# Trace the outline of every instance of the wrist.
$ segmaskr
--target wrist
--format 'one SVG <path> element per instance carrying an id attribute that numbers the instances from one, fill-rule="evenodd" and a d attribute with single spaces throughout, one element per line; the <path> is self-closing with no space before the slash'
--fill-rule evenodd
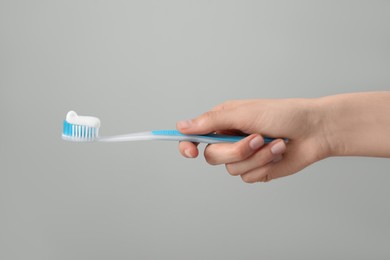
<path id="1" fill-rule="evenodd" d="M 385 111 L 389 109 L 390 93 L 386 92 L 369 92 L 367 93 L 353 93 L 322 97 L 318 99 L 318 106 L 322 119 L 320 132 L 327 145 L 328 152 L 328 156 L 364 156 L 387 157 L 389 156 L 390 139 L 386 138 L 390 130 L 390 119 Z"/>
<path id="2" fill-rule="evenodd" d="M 335 156 L 338 152 L 339 148 L 339 144 L 336 140 L 335 133 L 331 126 L 331 122 L 334 122 L 333 115 L 334 114 L 333 110 L 335 109 L 332 98 L 330 97 L 322 97 L 318 98 L 308 99 L 309 120 L 311 123 L 312 141 L 315 145 L 316 149 L 318 152 L 318 160 L 324 159 L 328 157 Z"/>
<path id="3" fill-rule="evenodd" d="M 326 151 L 326 157 L 339 156 L 344 155 L 345 151 L 345 146 L 344 142 L 343 133 L 344 124 L 343 119 L 341 115 L 343 102 L 340 99 L 340 95 L 336 95 L 332 96 L 328 96 L 317 98 L 317 110 L 318 115 L 321 119 L 318 130 L 320 138 L 322 141 Z"/>

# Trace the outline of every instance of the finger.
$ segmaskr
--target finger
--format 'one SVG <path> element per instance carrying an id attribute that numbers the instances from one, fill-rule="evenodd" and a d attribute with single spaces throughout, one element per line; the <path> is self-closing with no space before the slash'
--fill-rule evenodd
<path id="1" fill-rule="evenodd" d="M 187 158 L 195 158 L 198 156 L 199 152 L 197 147 L 198 145 L 198 143 L 194 143 L 185 141 L 181 141 L 183 142 L 179 142 L 179 150 L 182 155 Z"/>
<path id="2" fill-rule="evenodd" d="M 231 163 L 243 160 L 247 158 L 259 149 L 264 144 L 264 140 L 259 134 L 253 134 L 236 143 L 226 143 L 212 144 L 207 146 L 204 152 L 205 157 L 207 162 L 212 165 Z"/>
<path id="3" fill-rule="evenodd" d="M 176 126 L 179 131 L 185 134 L 206 134 L 214 132 L 219 130 L 234 129 L 242 129 L 248 123 L 247 116 L 249 116 L 240 109 L 234 108 L 236 109 L 228 109 L 216 111 L 209 111 L 205 113 L 194 119 L 190 120 L 179 121 Z"/>
<path id="4" fill-rule="evenodd" d="M 236 176 L 243 174 L 252 170 L 263 166 L 274 160 L 277 160 L 280 155 L 286 151 L 286 145 L 284 141 L 280 139 L 278 139 L 268 144 L 248 158 L 244 160 L 232 163 L 226 164 L 226 168 L 230 175 Z"/>
<path id="5" fill-rule="evenodd" d="M 272 164 L 269 169 L 265 173 L 267 176 L 267 181 L 290 175 L 298 172 L 315 162 L 324 159 L 318 157 L 317 152 L 313 146 L 309 143 L 294 143 L 288 150 L 284 155 L 284 158 L 280 162 Z"/>
<path id="6" fill-rule="evenodd" d="M 246 173 L 241 175 L 242 180 L 247 183 L 266 182 L 270 181 L 271 179 L 270 175 L 266 174 L 273 166 L 275 164 L 279 162 L 283 159 L 283 155 L 280 155 L 275 157 L 272 161 L 265 165 L 265 166 L 254 169 Z"/>
<path id="7" fill-rule="evenodd" d="M 282 154 L 280 155 L 279 155 L 273 158 L 272 162 L 275 163 L 276 163 L 282 160 L 283 158 L 283 154 Z"/>
<path id="8" fill-rule="evenodd" d="M 242 180 L 247 183 L 254 183 L 262 181 L 265 182 L 270 181 L 268 180 L 269 176 L 267 173 L 272 167 L 272 163 L 269 163 L 262 167 L 256 168 L 249 171 L 241 175 Z"/>
<path id="9" fill-rule="evenodd" d="M 312 149 L 313 149 L 310 145 L 295 143 L 290 143 L 286 151 L 283 155 L 283 159 L 278 162 L 272 162 L 262 167 L 253 170 L 241 175 L 244 182 L 252 183 L 259 181 L 268 182 L 268 181 L 293 174 L 303 169 L 314 162 L 319 160 Z"/>

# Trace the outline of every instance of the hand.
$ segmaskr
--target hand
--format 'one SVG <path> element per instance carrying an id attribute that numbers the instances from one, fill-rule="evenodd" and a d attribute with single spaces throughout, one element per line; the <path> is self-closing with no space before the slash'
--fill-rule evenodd
<path id="1" fill-rule="evenodd" d="M 177 123 L 177 129 L 184 134 L 205 134 L 214 132 L 222 134 L 251 134 L 237 143 L 227 143 L 211 144 L 206 147 L 204 153 L 205 158 L 209 164 L 214 165 L 225 164 L 228 172 L 234 176 L 240 176 L 246 183 L 265 182 L 296 173 L 309 165 L 330 155 L 330 148 L 323 132 L 320 99 L 288 99 L 270 100 L 261 99 L 257 100 L 250 100 L 228 101 L 192 120 L 181 121 Z M 186 142 L 181 142 L 178 147 L 182 155 L 189 158 L 194 158 L 198 156 L 197 144 Z M 270 143 L 265 145 L 262 136 L 278 138 L 289 138 L 287 145 L 282 139 L 277 139 Z"/>

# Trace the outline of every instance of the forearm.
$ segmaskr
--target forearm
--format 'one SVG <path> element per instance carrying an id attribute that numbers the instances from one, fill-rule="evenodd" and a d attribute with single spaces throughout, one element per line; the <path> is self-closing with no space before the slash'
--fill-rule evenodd
<path id="1" fill-rule="evenodd" d="M 324 118 L 321 121 L 321 130 L 325 137 L 329 146 L 329 156 L 363 156 L 390 157 L 390 91 L 386 92 L 375 92 L 344 94 L 325 97 L 319 99 L 321 114 Z"/>

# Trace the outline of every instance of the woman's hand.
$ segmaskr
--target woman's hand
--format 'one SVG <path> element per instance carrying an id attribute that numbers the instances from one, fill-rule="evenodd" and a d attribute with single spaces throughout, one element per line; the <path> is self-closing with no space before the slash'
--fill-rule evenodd
<path id="1" fill-rule="evenodd" d="M 251 134 L 237 143 L 227 143 L 211 144 L 206 147 L 204 155 L 208 163 L 214 165 L 225 164 L 228 172 L 232 175 L 239 176 L 247 183 L 264 182 L 298 172 L 307 166 L 330 155 L 330 147 L 324 131 L 321 99 L 283 99 L 277 100 L 260 99 L 256 100 L 247 100 L 229 101 L 221 104 L 211 110 L 192 120 L 181 121 L 177 123 L 177 129 L 184 134 L 205 134 L 214 132 L 222 134 Z M 198 153 L 197 144 L 186 142 L 181 142 L 179 148 L 182 155 L 189 158 L 197 157 Z M 281 139 L 277 139 L 270 143 L 265 145 L 262 136 L 278 138 L 288 138 L 290 142 L 286 143 Z"/>

